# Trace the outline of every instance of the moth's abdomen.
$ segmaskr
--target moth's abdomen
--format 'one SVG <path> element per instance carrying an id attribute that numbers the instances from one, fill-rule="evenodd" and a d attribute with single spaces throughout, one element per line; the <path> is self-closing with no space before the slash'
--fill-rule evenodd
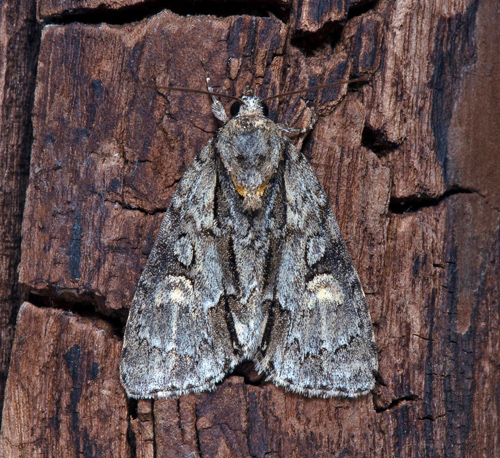
<path id="1" fill-rule="evenodd" d="M 228 303 L 231 320 L 239 353 L 244 358 L 253 359 L 260 347 L 268 318 L 268 308 L 266 303 L 273 300 L 273 266 L 279 263 L 279 245 L 280 235 L 285 224 L 285 212 L 282 198 L 283 190 L 282 169 L 278 169 L 276 179 L 271 180 L 261 200 L 261 206 L 257 212 L 247 212 L 244 207 L 244 200 L 234 189 L 233 182 L 222 164 L 219 173 L 220 186 L 217 192 L 217 218 L 220 230 L 218 237 L 218 248 L 221 258 L 225 258 L 224 275 L 231 290 Z"/>

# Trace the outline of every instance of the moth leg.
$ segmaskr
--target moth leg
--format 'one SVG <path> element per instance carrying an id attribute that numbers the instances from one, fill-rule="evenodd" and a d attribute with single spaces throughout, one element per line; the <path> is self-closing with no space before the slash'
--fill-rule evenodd
<path id="1" fill-rule="evenodd" d="M 225 124 L 229 121 L 229 118 L 221 102 L 213 97 L 213 101 L 212 106 L 211 108 L 214 115 L 218 120 Z"/>
<path id="2" fill-rule="evenodd" d="M 211 108 L 214 115 L 218 120 L 225 124 L 230 120 L 221 102 L 212 94 L 212 100 L 213 102 Z M 207 87 L 208 92 L 213 93 L 214 91 L 211 85 L 210 81 L 210 77 L 206 68 L 204 61 L 202 60 L 201 62 L 204 69 L 205 70 Z"/>
<path id="3" fill-rule="evenodd" d="M 306 133 L 308 133 L 313 130 L 315 124 L 317 120 L 317 118 L 316 114 L 313 110 L 312 113 L 309 125 L 301 129 L 292 128 L 292 127 L 282 124 L 277 123 L 277 127 L 286 134 L 289 135 L 298 135 Z"/>

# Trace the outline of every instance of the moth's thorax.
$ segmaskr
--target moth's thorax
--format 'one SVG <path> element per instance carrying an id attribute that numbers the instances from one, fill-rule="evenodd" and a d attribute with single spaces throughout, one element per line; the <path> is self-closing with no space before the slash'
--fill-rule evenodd
<path id="1" fill-rule="evenodd" d="M 223 163 L 233 182 L 236 190 L 240 195 L 251 202 L 250 207 L 255 208 L 259 207 L 259 201 L 264 192 L 267 185 L 276 171 L 283 153 L 284 141 L 281 133 L 276 124 L 261 114 L 241 115 L 233 118 L 219 131 L 216 142 L 216 148 L 219 153 Z"/>

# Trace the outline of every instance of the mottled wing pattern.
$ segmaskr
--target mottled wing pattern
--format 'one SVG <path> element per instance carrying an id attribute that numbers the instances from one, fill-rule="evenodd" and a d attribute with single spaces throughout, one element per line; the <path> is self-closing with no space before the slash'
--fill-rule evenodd
<path id="1" fill-rule="evenodd" d="M 224 289 L 224 277 L 216 245 L 216 223 L 214 219 L 214 208 L 217 189 L 217 175 L 213 148 L 211 142 L 195 160 L 185 173 L 179 184 L 162 224 L 159 234 L 137 287 L 126 328 L 121 365 L 121 380 L 129 396 L 140 398 L 165 397 L 176 397 L 183 394 L 211 389 L 236 363 L 230 336 L 225 320 Z"/>
<path id="2" fill-rule="evenodd" d="M 275 383 L 297 392 L 311 396 L 355 396 L 365 394 L 373 388 L 377 361 L 372 327 L 362 288 L 324 191 L 306 158 L 289 143 L 285 153 L 286 224 L 275 288 L 272 325 L 264 337 L 263 352 L 260 362 L 260 367 L 269 373 L 269 378 Z"/>

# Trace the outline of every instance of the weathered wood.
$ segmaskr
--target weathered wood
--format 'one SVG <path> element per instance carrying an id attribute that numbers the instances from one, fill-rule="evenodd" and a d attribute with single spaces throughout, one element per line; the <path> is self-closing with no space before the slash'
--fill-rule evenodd
<path id="1" fill-rule="evenodd" d="M 138 279 L 177 181 L 191 160 L 217 129 L 206 96 L 164 91 L 160 86 L 204 87 L 204 60 L 216 89 L 238 95 L 250 84 L 263 96 L 362 75 L 372 76 L 368 84 L 330 89 L 273 101 L 270 108 L 276 120 L 296 126 L 308 125 L 313 109 L 319 118 L 311 134 L 298 140 L 326 189 L 367 294 L 380 358 L 380 380 L 373 395 L 354 400 L 303 398 L 261 381 L 242 368 L 213 391 L 172 400 L 130 402 L 125 429 L 126 406 L 118 388 L 109 408 L 120 412 L 120 433 L 85 424 L 101 443 L 117 442 L 125 456 L 214 457 L 415 457 L 419 456 L 482 457 L 499 456 L 500 372 L 496 357 L 500 352 L 500 160 L 498 141 L 500 67 L 498 15 L 496 1 L 446 1 L 429 4 L 408 0 L 395 2 L 341 2 L 322 12 L 313 8 L 315 1 L 290 2 L 288 22 L 271 17 L 183 17 L 166 11 L 137 23 L 118 26 L 71 24 L 45 28 L 42 36 L 35 107 L 31 175 L 23 229 L 23 253 L 20 272 L 21 284 L 44 304 L 78 310 L 89 316 L 83 320 L 51 309 L 24 308 L 17 327 L 15 356 L 10 371 L 2 438 L 2 448 L 31 436 L 12 395 L 25 396 L 50 386 L 46 401 L 56 406 L 56 395 L 69 396 L 72 384 L 39 369 L 41 362 L 64 369 L 64 351 L 27 352 L 28 312 L 39 317 L 38 328 L 49 320 L 70 320 L 74 343 L 84 349 L 95 332 L 94 322 L 104 316 L 125 318 Z M 118 352 L 114 350 L 102 362 L 112 383 L 116 385 Z M 38 347 L 63 348 L 71 337 L 53 332 Z M 115 335 L 102 335 L 102 345 L 119 348 Z M 96 408 L 91 399 L 81 398 L 79 406 L 89 412 Z M 58 6 L 61 15 L 75 6 L 66 2 Z M 71 412 L 63 412 L 60 421 L 71 425 Z M 42 415 L 35 428 L 50 428 Z M 51 437 L 36 446 L 50 450 Z M 64 457 L 75 455 L 71 439 Z M 84 437 L 81 424 L 74 437 Z M 85 363 L 77 374 L 85 378 Z"/>
<path id="2" fill-rule="evenodd" d="M 107 324 L 79 317 L 68 312 L 52 309 L 41 309 L 25 302 L 19 313 L 16 332 L 17 336 L 13 349 L 5 400 L 4 417 L 1 439 L 3 457 L 55 457 L 86 456 L 112 457 L 125 456 L 129 453 L 127 439 L 127 409 L 126 398 L 119 381 L 117 364 L 122 344 Z"/>
<path id="3" fill-rule="evenodd" d="M 30 121 L 31 109 L 33 103 L 40 28 L 35 19 L 35 2 L 31 0 L 24 0 L 16 2 L 3 2 L 0 6 L 0 107 L 0 198 L 0 380 L 0 418 L 2 409 L 5 385 L 14 331 L 15 318 L 22 301 L 17 276 L 17 267 L 20 261 L 21 233 L 22 216 L 28 179 L 32 129 Z"/>
<path id="4" fill-rule="evenodd" d="M 131 456 L 134 456 L 138 458 L 155 458 L 155 449 L 157 449 L 154 422 L 152 406 L 152 401 L 148 400 L 139 400 L 137 404 L 137 412 L 131 412 L 131 415 L 129 419 L 130 425 L 128 433 L 128 439 L 131 451 Z M 170 451 L 166 456 L 171 455 Z"/>
<path id="5" fill-rule="evenodd" d="M 43 20 L 44 20 L 56 17 L 64 17 L 64 15 L 70 13 L 74 14 L 80 12 L 88 12 L 96 9 L 103 10 L 119 10 L 123 8 L 131 7 L 140 5 L 143 1 L 139 0 L 79 0 L 74 1 L 54 0 L 38 0 L 38 16 Z"/>
<path id="6" fill-rule="evenodd" d="M 446 163 L 446 175 L 448 179 L 448 186 L 460 186 L 467 189 L 476 190 L 496 209 L 500 209 L 500 131 L 497 124 L 500 117 L 500 82 L 497 77 L 500 73 L 500 56 L 497 51 L 500 40 L 498 5 L 493 1 L 479 2 L 475 20 L 474 41 L 467 51 L 473 56 L 473 64 L 465 68 L 460 85 L 455 82 L 454 93 L 457 94 L 454 110 L 450 110 L 445 119 L 448 126 L 448 134 L 443 140 L 447 140 L 448 150 L 448 159 Z M 446 26 L 450 28 L 448 48 L 452 47 L 454 29 L 458 28 L 455 21 L 449 20 Z M 457 77 L 458 69 L 453 69 L 451 61 L 448 65 L 454 70 L 453 76 Z M 469 15 L 476 13 L 473 8 Z M 470 17 L 465 19 L 472 21 Z"/>
<path id="7" fill-rule="evenodd" d="M 344 21 L 347 17 L 349 4 L 344 0 L 303 0 L 305 1 L 294 0 L 295 32 L 301 34 L 310 33 L 316 33 L 328 26 L 340 27 L 340 23 Z"/>
<path id="8" fill-rule="evenodd" d="M 75 19 L 84 19 L 92 23 L 103 22 L 120 23 L 135 22 L 145 17 L 150 16 L 165 9 L 169 9 L 178 14 L 187 15 L 205 15 L 210 14 L 223 17 L 231 15 L 249 14 L 254 15 L 269 15 L 269 13 L 287 18 L 293 6 L 293 0 L 254 0 L 250 2 L 246 0 L 190 0 L 181 2 L 173 0 L 146 2 L 139 0 L 38 0 L 38 16 L 42 22 L 67 22 L 68 18 Z"/>

